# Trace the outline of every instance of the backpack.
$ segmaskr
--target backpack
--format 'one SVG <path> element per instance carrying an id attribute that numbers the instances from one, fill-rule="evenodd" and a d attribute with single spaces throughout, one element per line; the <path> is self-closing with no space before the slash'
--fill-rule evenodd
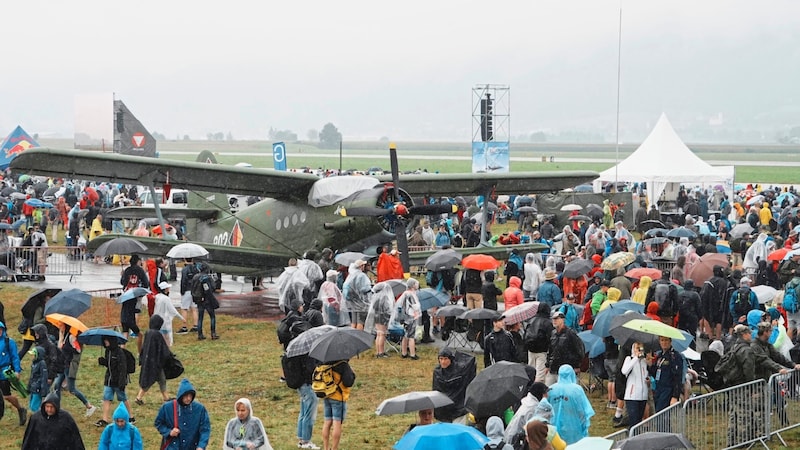
<path id="1" fill-rule="evenodd" d="M 524 430 L 515 434 L 510 444 L 514 450 L 530 450 L 527 442 L 527 436 Z"/>
<path id="2" fill-rule="evenodd" d="M 127 373 L 131 374 L 135 373 L 136 367 L 136 361 L 134 355 L 128 350 L 123 348 L 122 350 L 124 355 L 126 359 Z"/>
<path id="3" fill-rule="evenodd" d="M 311 386 L 313 390 L 318 398 L 327 398 L 331 396 L 341 389 L 339 385 L 341 380 L 341 375 L 333 370 L 336 365 L 341 364 L 341 361 L 334 364 L 320 364 L 314 369 Z"/>
<path id="4" fill-rule="evenodd" d="M 402 324 L 407 320 L 411 318 L 407 313 L 406 295 L 404 295 L 397 301 L 397 307 L 396 305 L 397 312 L 395 321 Z"/>
<path id="5" fill-rule="evenodd" d="M 791 287 L 787 286 L 784 291 L 783 304 L 783 308 L 789 313 L 797 313 L 800 308 L 798 308 L 798 301 L 796 292 L 795 287 Z"/>
<path id="6" fill-rule="evenodd" d="M 663 316 L 669 316 L 673 314 L 673 307 L 670 296 L 671 283 L 656 283 L 653 300 L 656 301 L 659 306 L 659 314 Z"/>
<path id="7" fill-rule="evenodd" d="M 528 326 L 525 331 L 524 343 L 527 350 L 533 353 L 543 353 L 549 351 L 550 337 L 546 331 L 544 326 L 542 326 L 542 320 L 534 319 Z"/>
<path id="8" fill-rule="evenodd" d="M 212 282 L 211 275 L 207 273 L 201 272 L 193 276 L 190 282 L 190 288 L 191 294 L 195 302 L 200 302 L 204 301 L 206 291 L 209 290 Z"/>
<path id="9" fill-rule="evenodd" d="M 496 444 L 486 443 L 483 448 L 485 450 L 501 450 L 505 447 L 505 442 L 502 440 Z"/>
<path id="10" fill-rule="evenodd" d="M 740 369 L 733 352 L 736 349 L 731 349 L 723 354 L 723 355 L 713 370 L 722 375 L 724 382 L 728 384 L 739 376 Z"/>
<path id="11" fill-rule="evenodd" d="M 734 312 L 735 318 L 739 316 L 746 315 L 751 308 L 750 299 L 751 290 L 747 287 L 741 287 L 735 292 L 736 298 L 734 305 Z"/>
<path id="12" fill-rule="evenodd" d="M 791 281 L 793 277 L 790 270 L 783 270 L 788 268 L 789 264 L 793 263 L 790 258 L 781 262 L 778 267 L 778 272 L 780 279 L 781 283 L 785 284 Z"/>
<path id="13" fill-rule="evenodd" d="M 127 284 L 124 289 L 126 291 L 134 288 L 139 287 L 140 283 L 139 280 L 138 275 L 134 274 L 130 274 L 128 278 L 128 280 Z"/>
<path id="14" fill-rule="evenodd" d="M 584 330 L 590 330 L 593 324 L 594 318 L 592 313 L 591 302 L 587 302 L 583 310 L 583 315 L 579 322 L 579 325 L 584 327 Z"/>
<path id="15" fill-rule="evenodd" d="M 286 386 L 292 389 L 299 389 L 304 383 L 303 375 L 304 371 L 304 360 L 307 355 L 301 355 L 292 357 L 288 357 L 284 352 L 281 357 L 281 364 L 283 369 Z"/>

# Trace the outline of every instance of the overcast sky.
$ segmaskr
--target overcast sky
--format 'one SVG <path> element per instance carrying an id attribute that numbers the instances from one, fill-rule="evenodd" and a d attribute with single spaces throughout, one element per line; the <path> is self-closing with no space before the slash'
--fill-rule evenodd
<path id="1" fill-rule="evenodd" d="M 788 125 L 800 125 L 800 2 L 789 0 L 762 2 L 739 0 L 602 1 L 535 1 L 409 0 L 402 2 L 347 0 L 264 1 L 146 0 L 123 2 L 103 0 L 6 2 L 3 6 L 2 47 L 5 61 L 0 89 L 0 135 L 19 124 L 31 133 L 73 135 L 75 94 L 114 92 L 148 128 L 172 138 L 186 134 L 198 139 L 213 131 L 231 132 L 235 138 L 265 139 L 269 128 L 294 130 L 303 140 L 308 132 L 332 121 L 347 139 L 374 138 L 472 140 L 472 86 L 488 83 L 509 85 L 512 135 L 539 130 L 590 129 L 613 130 L 615 126 L 619 9 L 622 5 L 621 128 L 641 131 L 654 124 L 662 110 L 674 121 L 700 119 L 721 112 L 728 123 L 783 120 Z"/>

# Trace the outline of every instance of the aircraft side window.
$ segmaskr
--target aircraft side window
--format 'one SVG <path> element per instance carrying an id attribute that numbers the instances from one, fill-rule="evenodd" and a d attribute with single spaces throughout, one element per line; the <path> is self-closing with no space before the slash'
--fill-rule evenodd
<path id="1" fill-rule="evenodd" d="M 276 222 L 276 230 L 281 230 L 282 224 L 280 219 L 279 218 Z"/>
<path id="2" fill-rule="evenodd" d="M 298 216 L 297 214 L 293 214 L 291 219 L 293 227 L 294 226 L 296 226 L 298 222 Z"/>
<path id="3" fill-rule="evenodd" d="M 300 217 L 300 221 L 301 223 L 305 223 L 307 218 L 307 213 L 304 211 L 302 211 Z"/>
<path id="4" fill-rule="evenodd" d="M 175 193 L 173 196 L 173 203 L 176 204 L 183 204 L 187 203 L 187 197 L 185 193 Z"/>
<path id="5" fill-rule="evenodd" d="M 283 220 L 283 226 L 284 228 L 288 228 L 289 227 L 290 219 L 287 215 Z"/>

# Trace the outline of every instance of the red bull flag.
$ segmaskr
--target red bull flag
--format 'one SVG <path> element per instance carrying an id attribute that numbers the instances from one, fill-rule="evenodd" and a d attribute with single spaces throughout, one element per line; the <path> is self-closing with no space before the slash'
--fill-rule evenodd
<path id="1" fill-rule="evenodd" d="M 39 144 L 18 125 L 6 138 L 0 146 L 0 170 L 5 170 L 9 165 L 11 161 L 14 157 L 28 148 L 39 147 Z"/>

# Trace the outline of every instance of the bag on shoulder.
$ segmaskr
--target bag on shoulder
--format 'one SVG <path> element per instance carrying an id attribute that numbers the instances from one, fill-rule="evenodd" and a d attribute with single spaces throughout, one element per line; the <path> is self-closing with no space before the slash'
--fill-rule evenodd
<path id="1" fill-rule="evenodd" d="M 505 447 L 505 442 L 502 440 L 496 444 L 486 443 L 483 448 L 485 450 L 501 450 Z"/>
<path id="2" fill-rule="evenodd" d="M 725 383 L 729 383 L 737 377 L 739 369 L 734 356 L 734 349 L 730 349 L 729 351 L 725 352 L 715 367 L 714 371 L 721 374 Z"/>
<path id="3" fill-rule="evenodd" d="M 124 354 L 126 359 L 127 373 L 131 374 L 135 373 L 136 367 L 136 360 L 133 354 L 128 350 L 123 348 L 122 350 Z"/>
<path id="4" fill-rule="evenodd" d="M 177 378 L 182 375 L 185 369 L 181 361 L 177 358 L 175 354 L 171 353 L 165 364 L 163 368 L 164 374 L 166 379 L 173 379 Z"/>
<path id="5" fill-rule="evenodd" d="M 653 297 L 659 306 L 659 314 L 661 315 L 668 316 L 672 314 L 673 310 L 672 305 L 670 299 L 670 284 L 666 283 L 657 283 L 655 286 L 654 297 Z"/>
<path id="6" fill-rule="evenodd" d="M 276 330 L 277 335 L 279 343 L 286 345 L 291 341 L 291 325 L 289 319 L 289 315 L 281 319 Z"/>
<path id="7" fill-rule="evenodd" d="M 800 308 L 799 308 L 796 290 L 794 287 L 786 287 L 784 292 L 783 303 L 783 308 L 789 313 L 797 313 Z"/>
<path id="8" fill-rule="evenodd" d="M 281 364 L 283 369 L 286 386 L 292 389 L 299 389 L 304 383 L 303 375 L 304 373 L 304 361 L 305 355 L 301 355 L 293 357 L 288 357 L 285 353 L 281 355 Z"/>
<path id="9" fill-rule="evenodd" d="M 341 375 L 333 370 L 333 368 L 342 362 L 338 362 L 334 364 L 320 364 L 314 369 L 311 386 L 313 390 L 318 398 L 327 398 L 335 394 L 340 388 Z"/>
<path id="10" fill-rule="evenodd" d="M 190 283 L 190 290 L 193 298 L 196 303 L 201 303 L 205 301 L 206 292 L 213 290 L 214 281 L 211 274 L 205 272 L 201 272 L 194 275 Z"/>
<path id="11" fill-rule="evenodd" d="M 411 317 L 407 313 L 406 302 L 406 298 L 404 294 L 397 302 L 397 307 L 396 322 L 402 324 Z"/>
<path id="12" fill-rule="evenodd" d="M 527 437 L 525 431 L 523 430 L 514 435 L 512 442 L 510 443 L 514 450 L 530 450 L 527 442 Z"/>

